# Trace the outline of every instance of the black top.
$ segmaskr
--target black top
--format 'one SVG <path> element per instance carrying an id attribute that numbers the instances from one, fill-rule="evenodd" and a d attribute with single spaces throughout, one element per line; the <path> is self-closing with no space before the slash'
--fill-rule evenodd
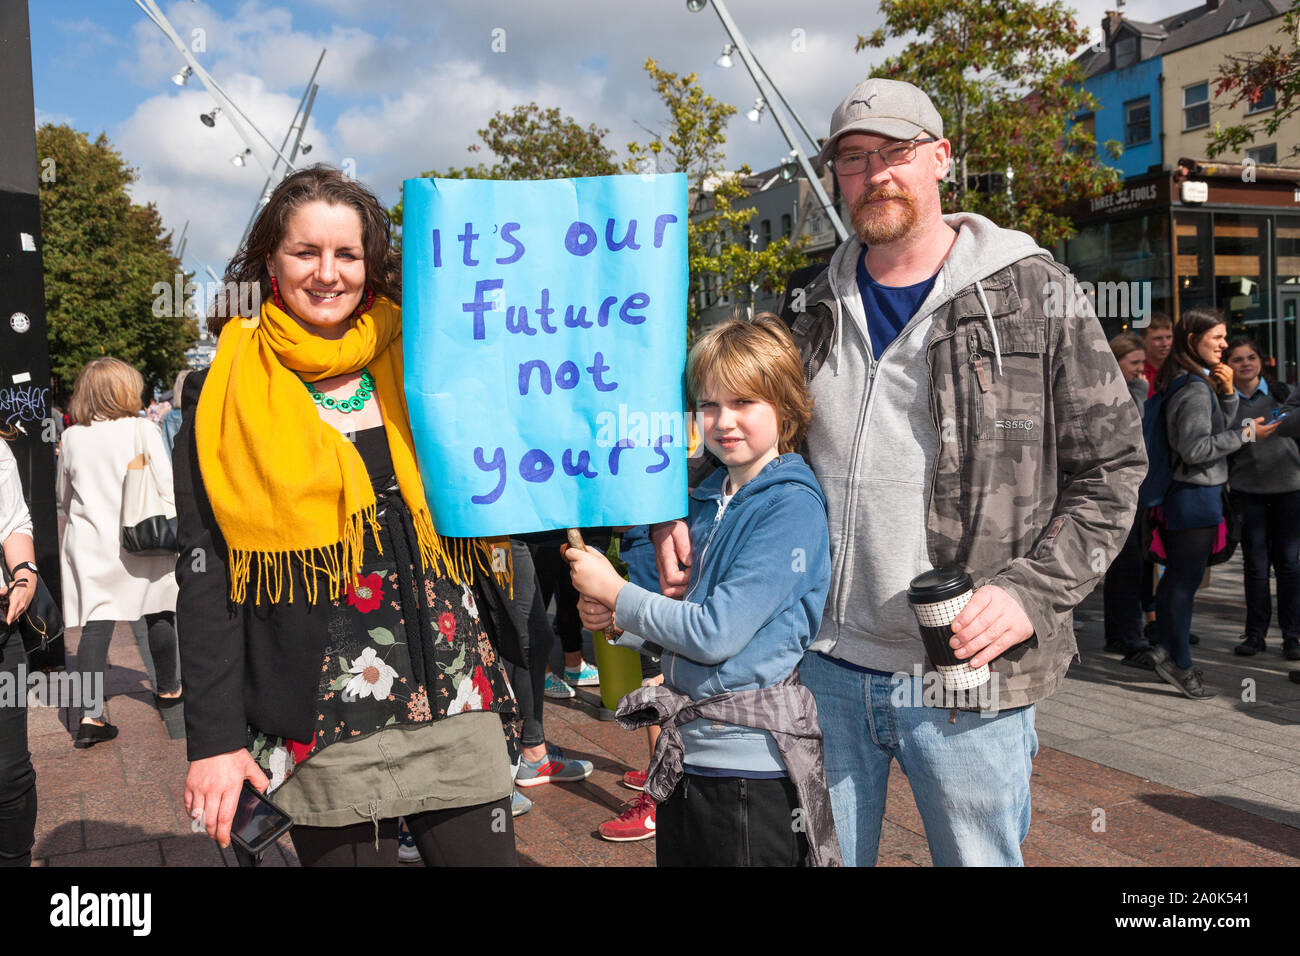
<path id="1" fill-rule="evenodd" d="M 302 570 L 295 570 L 295 602 L 231 603 L 226 545 L 202 482 L 194 434 L 194 415 L 207 373 L 205 369 L 186 378 L 182 398 L 183 420 L 174 445 L 173 464 L 178 522 L 177 627 L 186 693 L 187 753 L 191 761 L 245 748 L 250 724 L 269 734 L 297 740 L 312 740 L 321 655 L 332 603 L 322 588 L 316 605 L 306 603 Z M 475 594 L 485 629 L 504 659 L 521 664 L 518 633 L 506 612 L 506 598 L 491 575 L 476 574 Z M 393 486 L 393 470 L 382 426 L 356 432 L 357 448 L 377 489 Z"/>

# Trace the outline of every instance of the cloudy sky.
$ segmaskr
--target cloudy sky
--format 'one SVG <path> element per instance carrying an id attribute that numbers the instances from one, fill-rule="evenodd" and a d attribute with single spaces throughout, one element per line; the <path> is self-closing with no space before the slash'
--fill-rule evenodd
<path id="1" fill-rule="evenodd" d="M 160 6 L 202 64 L 270 140 L 280 144 L 321 48 L 328 48 L 318 81 L 320 87 L 304 140 L 313 147 L 309 158 L 348 167 L 391 205 L 398 199 L 402 180 L 429 169 L 480 161 L 465 149 L 495 111 L 533 101 L 611 130 L 607 140 L 622 156 L 624 144 L 665 126 L 665 114 L 641 66 L 649 56 L 676 73 L 698 72 L 706 90 L 740 108 L 728 130 L 728 162 L 760 168 L 775 165 L 788 150 L 769 115 L 756 125 L 743 116 L 757 93 L 740 63 L 729 70 L 713 65 L 727 36 L 713 9 L 691 14 L 683 0 L 548 0 L 201 0 L 162 0 Z M 103 131 L 139 173 L 136 201 L 153 201 L 176 234 L 189 221 L 187 269 L 222 271 L 261 192 L 266 173 L 254 163 L 239 169 L 229 159 L 245 147 L 224 117 L 210 130 L 197 119 L 215 103 L 196 80 L 178 88 L 169 79 L 185 61 L 131 0 L 30 0 L 37 122 L 65 122 L 93 136 Z M 815 135 L 825 135 L 830 111 L 889 51 L 853 52 L 856 35 L 869 33 L 882 21 L 874 4 L 829 0 L 731 0 L 730 11 L 767 71 Z M 1132 19 L 1151 20 L 1194 6 L 1189 0 L 1133 0 L 1124 11 Z M 1081 19 L 1096 31 L 1111 0 L 1075 0 Z"/>

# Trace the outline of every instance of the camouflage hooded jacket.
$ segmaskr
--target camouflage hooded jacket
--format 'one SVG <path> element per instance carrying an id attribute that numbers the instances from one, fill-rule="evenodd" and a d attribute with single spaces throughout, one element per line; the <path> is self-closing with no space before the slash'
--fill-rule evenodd
<path id="1" fill-rule="evenodd" d="M 998 676 L 998 692 L 991 706 L 1001 709 L 1023 706 L 1050 696 L 1077 655 L 1072 610 L 1095 587 L 1129 533 L 1146 464 L 1140 420 L 1091 305 L 1070 273 L 1022 234 L 1000 229 L 981 216 L 945 216 L 951 225 L 982 234 L 977 256 L 990 270 L 956 279 L 948 295 L 924 304 L 932 323 L 923 349 L 928 372 L 929 414 L 939 438 L 931 473 L 926 477 L 925 544 L 932 567 L 964 567 L 977 585 L 997 584 L 1018 601 L 1034 627 L 1034 636 L 1002 654 L 992 665 Z M 780 310 L 799 347 L 810 385 L 841 340 L 845 309 L 834 291 L 833 268 L 794 274 Z M 852 476 L 863 465 L 856 459 L 831 463 L 837 474 Z M 861 245 L 852 237 L 837 254 L 861 255 Z M 833 541 L 837 515 L 831 514 Z"/>

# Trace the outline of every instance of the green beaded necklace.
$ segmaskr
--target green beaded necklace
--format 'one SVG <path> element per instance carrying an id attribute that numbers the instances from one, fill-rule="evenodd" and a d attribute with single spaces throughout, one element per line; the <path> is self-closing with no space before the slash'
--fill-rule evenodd
<path id="1" fill-rule="evenodd" d="M 329 410 L 335 410 L 343 413 L 360 412 L 365 406 L 366 402 L 374 391 L 375 383 L 368 370 L 363 369 L 358 389 L 354 395 L 350 398 L 340 400 L 323 395 L 312 382 L 303 382 L 315 403 Z"/>

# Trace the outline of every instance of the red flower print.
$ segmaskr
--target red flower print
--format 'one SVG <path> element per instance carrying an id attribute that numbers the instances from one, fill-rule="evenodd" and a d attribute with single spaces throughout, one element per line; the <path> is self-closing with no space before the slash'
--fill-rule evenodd
<path id="1" fill-rule="evenodd" d="M 361 613 L 368 613 L 378 607 L 382 603 L 383 593 L 383 578 L 378 572 L 363 576 L 358 576 L 355 582 L 348 587 L 347 594 L 347 603 L 353 606 Z"/>
<path id="2" fill-rule="evenodd" d="M 438 619 L 438 628 L 443 637 L 451 644 L 455 633 L 455 618 L 452 613 L 447 612 L 440 615 Z"/>
<path id="3" fill-rule="evenodd" d="M 472 679 L 475 689 L 479 694 L 482 701 L 482 705 L 485 710 L 489 707 L 493 699 L 493 694 L 489 683 L 484 673 L 482 666 L 477 666 L 473 675 Z"/>

